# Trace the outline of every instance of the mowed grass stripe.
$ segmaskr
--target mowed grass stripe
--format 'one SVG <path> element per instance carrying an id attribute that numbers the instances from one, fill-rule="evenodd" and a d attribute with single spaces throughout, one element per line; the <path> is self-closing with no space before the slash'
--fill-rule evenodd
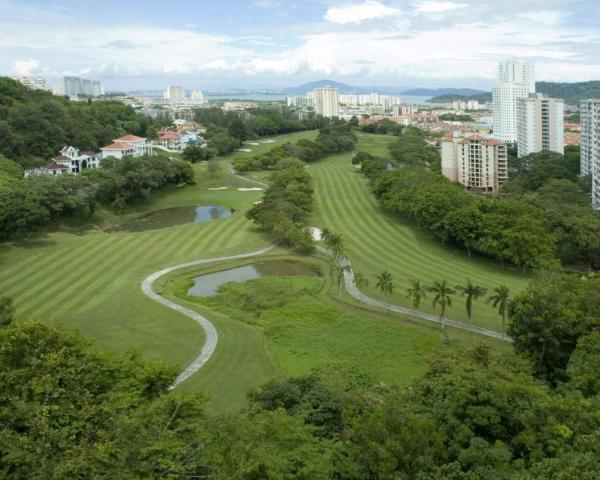
<path id="1" fill-rule="evenodd" d="M 69 265 L 57 272 L 61 281 L 55 282 L 54 287 L 46 289 L 44 294 L 36 296 L 34 302 L 28 302 L 28 296 L 21 299 L 27 306 L 22 313 L 31 315 L 35 311 L 36 315 L 43 316 L 70 295 L 76 298 L 86 290 L 86 282 L 95 277 L 101 278 L 107 275 L 116 280 L 118 273 L 126 268 L 140 257 L 146 253 L 141 247 L 145 245 L 160 244 L 163 239 L 163 235 L 157 235 L 154 239 L 140 235 L 135 235 L 124 237 L 127 241 L 124 247 L 106 252 L 101 261 L 97 259 L 93 262 L 81 261 L 78 269 L 69 269 Z M 123 262 L 122 268 L 115 270 L 111 269 L 115 264 Z M 43 304 L 43 308 L 38 307 Z"/>
<path id="2" fill-rule="evenodd" d="M 63 278 L 57 274 L 70 270 L 73 271 L 75 264 L 93 264 L 92 259 L 100 252 L 113 250 L 119 245 L 118 238 L 113 238 L 108 237 L 100 239 L 94 239 L 94 241 L 87 241 L 78 246 L 74 247 L 70 246 L 60 249 L 59 260 L 48 264 L 37 266 L 33 269 L 31 268 L 24 272 L 25 278 L 17 282 L 19 288 L 9 288 L 6 293 L 20 302 L 37 295 L 41 292 L 45 292 L 51 285 L 59 283 Z M 36 285 L 35 289 L 31 289 L 31 285 Z"/>
<path id="3" fill-rule="evenodd" d="M 85 285 L 68 297 L 69 291 L 61 296 L 71 298 L 61 302 L 59 308 L 53 309 L 57 301 L 51 301 L 40 311 L 42 315 L 46 312 L 53 312 L 52 316 L 58 317 L 68 312 L 77 311 L 83 306 L 89 303 L 88 298 L 96 292 L 105 290 L 114 282 L 119 280 L 123 273 L 132 272 L 132 266 L 138 262 L 144 256 L 153 259 L 164 244 L 169 244 L 171 240 L 177 237 L 178 231 L 162 232 L 154 238 L 146 236 L 140 236 L 130 243 L 126 250 L 112 256 L 110 262 L 102 264 L 103 273 L 88 281 L 89 275 L 77 283 Z M 129 254 L 133 250 L 134 254 Z"/>
<path id="4" fill-rule="evenodd" d="M 359 245 L 369 245 L 376 241 L 376 255 L 383 265 L 391 263 L 395 265 L 400 264 L 408 270 L 418 270 L 429 275 L 434 278 L 441 273 L 471 275 L 472 280 L 480 282 L 488 282 L 490 278 L 486 273 L 476 274 L 470 269 L 465 268 L 463 264 L 457 264 L 449 259 L 436 256 L 418 248 L 418 258 L 423 261 L 415 262 L 415 250 L 404 249 L 408 241 L 403 232 L 395 229 L 380 215 L 375 216 L 367 214 L 363 204 L 359 201 L 358 196 L 350 193 L 365 193 L 359 182 L 354 181 L 352 185 L 348 185 L 348 178 L 355 174 L 344 175 L 343 169 L 332 165 L 330 178 L 335 178 L 343 189 L 340 193 L 344 200 L 343 204 L 350 209 L 344 215 L 352 213 L 355 217 L 362 220 L 361 229 L 358 222 L 353 223 L 352 233 L 351 244 L 353 245 L 352 250 Z M 393 239 L 393 245 L 385 245 L 384 238 Z M 363 257 L 368 254 L 363 248 Z M 358 238 L 363 240 L 357 243 Z"/>

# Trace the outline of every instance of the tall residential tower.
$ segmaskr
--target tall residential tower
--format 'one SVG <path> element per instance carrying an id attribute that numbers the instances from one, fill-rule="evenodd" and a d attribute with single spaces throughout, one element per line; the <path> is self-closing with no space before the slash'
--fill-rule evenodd
<path id="1" fill-rule="evenodd" d="M 518 156 L 521 157 L 544 150 L 564 154 L 564 103 L 563 99 L 546 98 L 541 94 L 529 94 L 529 97 L 517 98 L 517 118 Z"/>
<path id="2" fill-rule="evenodd" d="M 321 88 L 318 88 L 313 91 L 310 96 L 314 99 L 314 107 L 316 113 L 328 118 L 339 116 L 339 93 L 338 89 L 330 87 L 325 87 Z"/>
<path id="3" fill-rule="evenodd" d="M 592 175 L 592 199 L 593 207 L 600 210 L 600 99 L 590 99 L 580 101 L 581 129 L 581 163 L 580 165 L 581 175 Z"/>
<path id="4" fill-rule="evenodd" d="M 493 133 L 495 138 L 505 143 L 516 143 L 518 138 L 517 133 L 517 98 L 526 97 L 531 93 L 535 93 L 535 80 L 534 67 L 533 63 L 518 61 L 506 61 L 499 64 L 498 73 L 498 80 L 496 85 L 492 90 L 493 116 Z"/>

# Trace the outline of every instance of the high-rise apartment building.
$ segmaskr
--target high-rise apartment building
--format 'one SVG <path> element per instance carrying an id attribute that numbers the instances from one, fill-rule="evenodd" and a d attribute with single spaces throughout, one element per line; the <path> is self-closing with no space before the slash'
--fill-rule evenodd
<path id="1" fill-rule="evenodd" d="M 101 82 L 72 76 L 64 76 L 60 82 L 53 89 L 53 93 L 58 95 L 73 96 L 77 96 L 82 95 L 95 97 L 98 96 L 103 95 L 103 90 Z"/>
<path id="2" fill-rule="evenodd" d="M 563 99 L 546 98 L 541 94 L 529 94 L 529 97 L 517 98 L 517 140 L 518 156 L 521 157 L 544 150 L 564 154 L 564 103 Z"/>
<path id="3" fill-rule="evenodd" d="M 451 180 L 462 184 L 468 189 L 483 192 L 496 192 L 508 178 L 507 167 L 507 146 L 498 140 L 490 138 L 486 135 L 455 132 L 451 137 L 447 137 L 442 140 L 441 145 L 442 174 Z"/>
<path id="4" fill-rule="evenodd" d="M 493 118 L 493 136 L 500 141 L 513 144 L 517 142 L 517 98 L 526 97 L 531 93 L 535 93 L 535 82 L 534 67 L 533 63 L 517 61 L 507 61 L 499 63 L 498 74 L 498 80 L 496 85 L 492 90 Z"/>
<path id="5" fill-rule="evenodd" d="M 592 175 L 592 204 L 595 209 L 600 209 L 600 99 L 589 99 L 580 101 L 581 129 L 581 163 L 580 165 L 581 175 Z"/>
<path id="6" fill-rule="evenodd" d="M 339 93 L 338 89 L 330 87 L 324 87 L 322 88 L 318 88 L 313 91 L 311 96 L 314 98 L 314 107 L 316 113 L 328 118 L 335 117 L 339 117 Z"/>
<path id="7" fill-rule="evenodd" d="M 164 94 L 164 98 L 169 101 L 170 104 L 184 103 L 186 97 L 183 87 L 179 86 L 167 86 Z"/>
<path id="8" fill-rule="evenodd" d="M 191 99 L 192 103 L 199 104 L 201 104 L 205 103 L 205 99 L 204 95 L 202 91 L 193 91 L 191 94 Z"/>

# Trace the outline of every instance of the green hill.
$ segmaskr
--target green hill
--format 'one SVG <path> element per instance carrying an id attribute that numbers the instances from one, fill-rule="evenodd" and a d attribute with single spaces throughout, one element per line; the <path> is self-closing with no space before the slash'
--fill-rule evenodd
<path id="1" fill-rule="evenodd" d="M 544 94 L 552 98 L 560 98 L 564 99 L 565 103 L 572 105 L 578 105 L 580 100 L 590 98 L 600 98 L 600 81 L 594 81 L 567 83 L 553 82 L 536 82 L 536 92 Z M 491 92 L 483 93 L 469 96 L 452 94 L 447 94 L 435 96 L 426 101 L 429 103 L 450 103 L 455 100 L 477 100 L 482 103 L 491 101 Z"/>

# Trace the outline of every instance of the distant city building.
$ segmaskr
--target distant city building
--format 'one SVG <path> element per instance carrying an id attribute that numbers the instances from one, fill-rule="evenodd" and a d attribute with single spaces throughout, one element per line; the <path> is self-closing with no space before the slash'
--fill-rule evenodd
<path id="1" fill-rule="evenodd" d="M 19 81 L 23 85 L 34 90 L 42 89 L 43 90 L 47 90 L 47 87 L 45 78 L 40 76 L 23 76 L 15 80 Z"/>
<path id="2" fill-rule="evenodd" d="M 526 97 L 531 93 L 535 93 L 535 82 L 534 67 L 533 63 L 516 61 L 507 61 L 499 64 L 498 73 L 498 80 L 496 85 L 492 90 L 493 128 L 493 136 L 503 142 L 513 144 L 517 142 L 517 98 Z"/>
<path id="3" fill-rule="evenodd" d="M 518 156 L 521 157 L 542 151 L 550 151 L 564 154 L 564 103 L 563 99 L 545 98 L 541 94 L 530 93 L 528 97 L 517 98 L 517 140 Z"/>
<path id="4" fill-rule="evenodd" d="M 255 108 L 259 105 L 255 102 L 249 101 L 236 101 L 234 102 L 224 102 L 222 106 L 222 110 L 229 111 L 242 111 L 253 108 Z"/>
<path id="5" fill-rule="evenodd" d="M 456 100 L 452 102 L 452 108 L 455 110 L 461 110 L 465 111 L 468 110 L 472 110 L 474 111 L 479 110 L 479 104 L 478 100 Z"/>
<path id="6" fill-rule="evenodd" d="M 64 76 L 58 84 L 53 87 L 53 93 L 57 95 L 68 96 L 82 96 L 80 95 L 95 97 L 103 95 L 103 90 L 101 82 L 72 76 Z"/>
<path id="7" fill-rule="evenodd" d="M 310 107 L 314 107 L 314 96 L 308 96 L 304 97 L 300 96 L 291 96 L 287 98 L 287 106 L 290 107 L 306 108 Z"/>
<path id="8" fill-rule="evenodd" d="M 459 132 L 455 132 L 442 139 L 441 144 L 442 174 L 451 180 L 464 185 L 466 189 L 485 192 L 496 192 L 508 178 L 507 167 L 507 146 L 498 140 L 490 138 L 486 135 Z"/>
<path id="9" fill-rule="evenodd" d="M 182 86 L 168 86 L 167 87 L 164 93 L 164 98 L 169 101 L 169 103 L 173 104 L 184 103 L 186 98 L 185 92 Z"/>
<path id="10" fill-rule="evenodd" d="M 314 99 L 314 104 L 315 112 L 318 114 L 328 118 L 339 117 L 339 93 L 338 89 L 330 87 L 325 87 L 321 88 L 318 88 L 311 92 Z"/>
<path id="11" fill-rule="evenodd" d="M 192 103 L 197 104 L 202 104 L 206 102 L 204 95 L 202 91 L 193 91 L 191 94 L 191 99 Z"/>
<path id="12" fill-rule="evenodd" d="M 393 106 L 401 103 L 400 96 L 384 95 L 376 93 L 372 93 L 370 94 L 365 94 L 361 95 L 355 94 L 343 94 L 339 95 L 339 103 L 346 106 L 380 106 L 387 110 L 391 110 Z"/>
<path id="13" fill-rule="evenodd" d="M 149 154 L 149 155 L 153 154 L 153 148 L 146 138 L 133 135 L 125 135 L 125 136 L 115 139 L 113 143 L 101 148 L 102 158 L 113 157 L 120 159 L 128 155 L 136 157 Z"/>
<path id="14" fill-rule="evenodd" d="M 581 129 L 581 156 L 580 165 L 581 175 L 592 175 L 592 204 L 595 209 L 600 209 L 600 99 L 589 99 L 580 101 Z"/>
<path id="15" fill-rule="evenodd" d="M 407 104 L 397 104 L 392 107 L 392 114 L 395 116 L 412 115 L 417 113 L 418 109 L 419 108 L 415 105 Z"/>

